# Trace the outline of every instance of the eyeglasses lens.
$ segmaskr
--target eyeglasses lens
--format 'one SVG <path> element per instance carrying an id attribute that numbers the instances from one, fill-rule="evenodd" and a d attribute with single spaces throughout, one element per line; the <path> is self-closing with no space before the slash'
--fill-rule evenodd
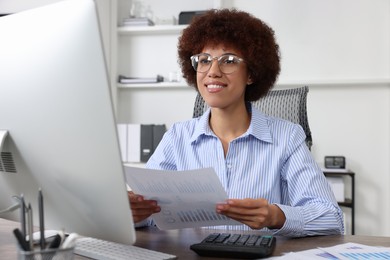
<path id="1" fill-rule="evenodd" d="M 209 55 L 205 54 L 199 54 L 191 57 L 192 63 L 193 68 L 198 72 L 203 73 L 207 72 L 211 67 L 214 59 L 217 59 L 219 67 L 222 73 L 227 74 L 232 73 L 238 69 L 239 63 L 243 60 L 234 55 L 223 55 L 219 57 L 214 57 L 214 58 Z"/>

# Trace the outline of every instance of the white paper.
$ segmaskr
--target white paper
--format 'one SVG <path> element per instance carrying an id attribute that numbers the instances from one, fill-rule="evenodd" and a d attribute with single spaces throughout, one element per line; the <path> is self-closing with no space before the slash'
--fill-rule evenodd
<path id="1" fill-rule="evenodd" d="M 152 215 L 153 219 L 158 227 L 163 230 L 193 227 L 224 225 L 236 225 L 240 223 L 224 216 L 216 213 L 216 203 L 224 203 L 228 197 L 214 170 L 210 168 L 196 170 L 182 171 L 169 171 L 155 170 L 126 166 L 125 169 L 126 180 L 131 189 L 137 194 L 143 195 L 147 199 L 152 199 L 157 200 L 162 212 Z"/>
<path id="2" fill-rule="evenodd" d="M 309 249 L 311 250 L 307 250 L 298 252 L 291 252 L 287 253 L 282 256 L 272 257 L 266 259 L 274 259 L 299 260 L 327 260 L 325 259 L 331 260 L 335 260 L 335 258 L 322 250 L 318 249 Z"/>
<path id="3" fill-rule="evenodd" d="M 287 253 L 280 257 L 274 257 L 270 259 L 287 259 L 291 260 L 316 259 L 332 260 L 359 259 L 390 259 L 390 248 L 382 247 L 369 246 L 361 244 L 355 243 L 346 243 L 338 245 L 324 248 L 319 248 L 311 249 L 303 251 Z"/>
<path id="4" fill-rule="evenodd" d="M 336 246 L 324 248 L 319 248 L 331 254 L 339 259 L 390 259 L 390 248 L 382 247 L 369 246 L 361 244 L 355 243 L 347 243 L 341 244 Z"/>

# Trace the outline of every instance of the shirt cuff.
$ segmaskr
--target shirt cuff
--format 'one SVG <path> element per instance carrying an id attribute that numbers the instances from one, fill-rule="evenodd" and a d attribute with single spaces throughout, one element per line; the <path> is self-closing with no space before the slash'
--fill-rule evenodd
<path id="1" fill-rule="evenodd" d="M 285 223 L 284 223 L 283 227 L 277 230 L 271 230 L 274 231 L 274 235 L 278 235 L 292 237 L 297 237 L 304 236 L 304 217 L 302 213 L 302 209 L 299 207 L 294 207 L 294 208 L 289 206 L 278 204 L 274 204 L 276 205 L 282 210 L 285 215 L 286 219 Z"/>
<path id="2" fill-rule="evenodd" d="M 151 218 L 148 218 L 140 222 L 134 224 L 135 229 L 136 228 L 139 228 L 149 226 L 151 226 L 152 220 Z"/>

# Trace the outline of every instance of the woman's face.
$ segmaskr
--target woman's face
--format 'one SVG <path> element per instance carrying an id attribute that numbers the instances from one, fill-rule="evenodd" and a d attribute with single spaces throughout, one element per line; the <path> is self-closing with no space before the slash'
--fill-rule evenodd
<path id="1" fill-rule="evenodd" d="M 197 86 L 200 93 L 205 101 L 210 107 L 224 109 L 241 105 L 245 102 L 245 91 L 247 84 L 252 84 L 247 67 L 245 62 L 239 62 L 234 65 L 234 72 L 226 74 L 222 72 L 218 63 L 217 59 L 213 59 L 209 70 L 205 72 L 197 72 Z M 241 52 L 233 48 L 227 47 L 221 44 L 219 45 L 205 46 L 201 52 L 208 54 L 213 58 L 217 57 L 218 58 L 222 55 L 231 54 L 241 58 Z"/>

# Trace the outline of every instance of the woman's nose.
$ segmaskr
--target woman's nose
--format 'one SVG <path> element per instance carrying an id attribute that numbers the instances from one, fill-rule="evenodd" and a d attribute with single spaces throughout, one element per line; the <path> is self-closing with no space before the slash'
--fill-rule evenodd
<path id="1" fill-rule="evenodd" d="M 222 73 L 219 67 L 218 60 L 214 59 L 211 64 L 211 66 L 208 72 L 208 76 L 221 76 Z"/>

